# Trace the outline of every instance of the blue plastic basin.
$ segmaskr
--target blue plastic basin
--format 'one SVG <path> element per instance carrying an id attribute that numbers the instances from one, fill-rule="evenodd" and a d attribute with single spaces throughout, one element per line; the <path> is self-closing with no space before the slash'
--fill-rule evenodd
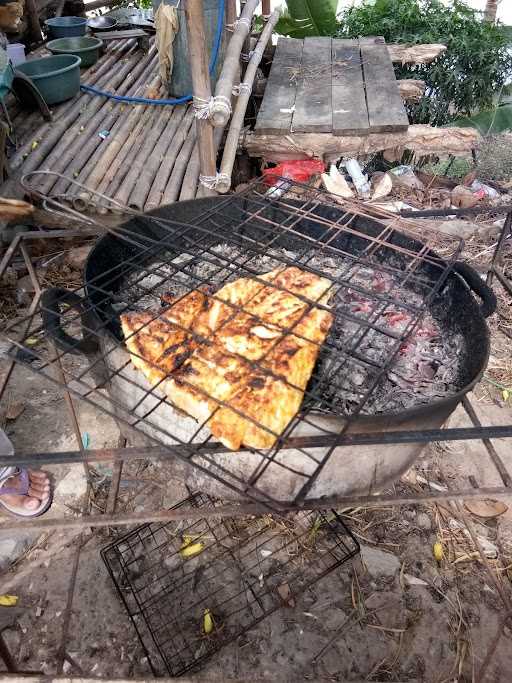
<path id="1" fill-rule="evenodd" d="M 86 35 L 87 19 L 80 17 L 64 16 L 66 17 L 56 17 L 47 19 L 45 23 L 52 38 L 73 37 Z"/>
<path id="2" fill-rule="evenodd" d="M 17 70 L 21 71 L 33 81 L 48 105 L 56 104 L 71 98 L 78 94 L 80 89 L 80 67 L 81 61 L 80 57 L 72 55 L 56 55 L 54 56 L 31 60 L 17 66 Z"/>

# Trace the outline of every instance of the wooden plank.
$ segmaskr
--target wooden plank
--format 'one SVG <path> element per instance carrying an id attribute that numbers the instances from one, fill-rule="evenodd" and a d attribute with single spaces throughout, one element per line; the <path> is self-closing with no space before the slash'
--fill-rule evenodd
<path id="1" fill-rule="evenodd" d="M 301 73 L 297 88 L 297 93 L 291 131 L 298 132 L 332 132 L 332 69 L 331 65 L 332 57 L 332 39 L 328 37 L 305 37 L 302 58 Z"/>
<path id="2" fill-rule="evenodd" d="M 121 40 L 131 38 L 136 38 L 143 37 L 149 35 L 141 29 L 126 29 L 128 30 L 97 32 L 93 33 L 94 37 L 98 37 L 104 41 L 115 40 Z"/>
<path id="3" fill-rule="evenodd" d="M 334 135 L 360 135 L 368 133 L 370 129 L 361 61 L 360 49 L 358 40 L 332 39 L 332 131 Z"/>
<path id="4" fill-rule="evenodd" d="M 300 67 L 303 49 L 303 41 L 291 38 L 280 37 L 277 44 L 264 96 L 257 120 L 255 130 L 260 134 L 286 134 L 290 131 L 293 113 L 293 109 L 295 105 L 297 84 L 293 76 L 293 68 Z"/>
<path id="5" fill-rule="evenodd" d="M 393 68 L 386 45 L 382 37 L 373 37 L 359 39 L 366 93 L 370 132 L 374 133 L 381 132 L 394 132 L 406 130 L 408 126 L 408 118 L 399 91 Z"/>

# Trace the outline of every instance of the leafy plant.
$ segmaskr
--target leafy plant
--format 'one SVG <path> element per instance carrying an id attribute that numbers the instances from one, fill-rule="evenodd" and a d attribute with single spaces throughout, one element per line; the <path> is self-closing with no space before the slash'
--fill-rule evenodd
<path id="1" fill-rule="evenodd" d="M 278 21 L 275 29 L 277 33 L 296 38 L 303 38 L 309 36 L 329 36 L 335 34 L 338 27 L 336 17 L 337 0 L 286 0 L 287 8 Z"/>
<path id="2" fill-rule="evenodd" d="M 476 128 L 482 136 L 495 135 L 512 130 L 512 104 L 501 104 L 493 109 L 483 110 L 472 116 L 468 117 L 461 117 L 454 120 L 451 125 Z"/>
<path id="3" fill-rule="evenodd" d="M 348 8 L 342 13 L 339 33 L 341 37 L 352 38 L 362 36 L 381 35 L 389 42 L 417 44 L 422 43 L 442 43 L 447 45 L 447 51 L 432 63 L 427 65 L 403 66 L 396 67 L 397 78 L 417 78 L 426 81 L 426 96 L 417 104 L 408 106 L 411 122 L 442 125 L 460 116 L 469 116 L 476 111 L 490 109 L 512 70 L 512 59 L 507 50 L 510 33 L 502 26 L 482 21 L 482 14 L 470 8 L 460 0 L 445 2 L 438 0 L 376 0 Z"/>

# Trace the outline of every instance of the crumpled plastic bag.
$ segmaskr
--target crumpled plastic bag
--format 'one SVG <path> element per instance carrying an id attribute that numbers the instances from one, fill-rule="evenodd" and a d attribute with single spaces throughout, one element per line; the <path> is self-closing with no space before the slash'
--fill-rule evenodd
<path id="1" fill-rule="evenodd" d="M 154 21 L 156 32 L 156 43 L 159 61 L 159 71 L 161 80 L 163 84 L 168 83 L 171 77 L 173 68 L 173 45 L 174 39 L 179 28 L 179 22 L 176 7 L 161 3 L 158 8 L 154 17 Z"/>

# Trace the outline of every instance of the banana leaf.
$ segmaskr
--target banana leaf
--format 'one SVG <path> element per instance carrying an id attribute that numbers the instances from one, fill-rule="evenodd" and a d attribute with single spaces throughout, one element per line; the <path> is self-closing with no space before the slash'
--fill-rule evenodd
<path id="1" fill-rule="evenodd" d="M 495 135 L 512 130 L 512 104 L 503 104 L 493 109 L 482 111 L 469 117 L 461 117 L 448 124 L 452 126 L 469 127 L 476 128 L 482 136 Z"/>
<path id="2" fill-rule="evenodd" d="M 276 32 L 282 35 L 287 35 L 296 38 L 302 38 L 310 36 L 329 36 L 335 34 L 337 29 L 336 12 L 337 0 L 286 0 L 287 11 L 283 13 L 276 26 Z"/>

